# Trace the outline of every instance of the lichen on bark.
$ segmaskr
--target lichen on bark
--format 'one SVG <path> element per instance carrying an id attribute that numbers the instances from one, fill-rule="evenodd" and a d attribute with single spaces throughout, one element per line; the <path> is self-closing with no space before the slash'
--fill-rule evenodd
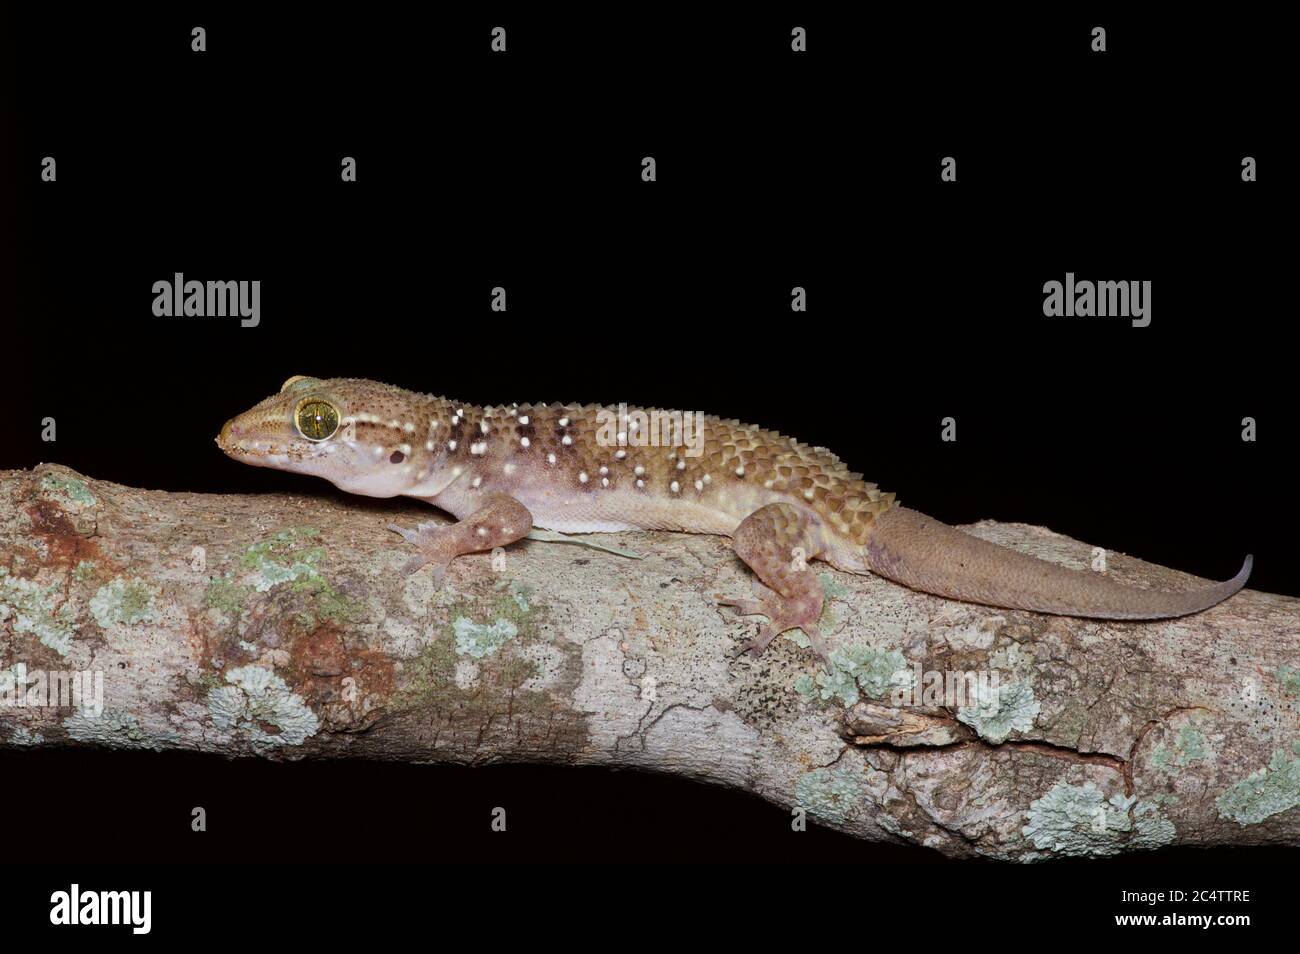
<path id="1" fill-rule="evenodd" d="M 440 587 L 423 571 L 407 577 L 405 544 L 385 528 L 431 518 L 417 502 L 378 502 L 325 493 L 312 497 L 171 494 L 131 489 L 47 465 L 0 476 L 0 745 L 21 751 L 50 746 L 175 749 L 282 759 L 350 757 L 467 763 L 533 761 L 650 769 L 735 787 L 864 839 L 914 842 L 954 856 L 1023 860 L 1107 856 L 1172 844 L 1300 844 L 1299 600 L 1248 591 L 1196 617 L 1142 624 L 1077 620 L 955 603 L 815 565 L 832 598 L 821 622 L 833 651 L 828 670 L 797 635 L 776 640 L 763 658 L 732 657 L 757 624 L 717 610 L 712 594 L 748 592 L 751 576 L 722 538 L 661 533 L 593 538 L 643 559 L 529 539 L 506 549 L 504 561 L 486 554 L 458 559 Z M 1087 566 L 1092 548 L 1038 528 L 982 522 L 970 532 L 1056 562 Z M 95 718 L 46 698 L 67 672 L 103 674 L 104 710 Z M 927 697 L 913 675 L 993 672 L 1003 678 L 974 700 Z M 1193 582 L 1182 574 L 1114 555 L 1106 572 L 1135 585 L 1178 587 Z"/>

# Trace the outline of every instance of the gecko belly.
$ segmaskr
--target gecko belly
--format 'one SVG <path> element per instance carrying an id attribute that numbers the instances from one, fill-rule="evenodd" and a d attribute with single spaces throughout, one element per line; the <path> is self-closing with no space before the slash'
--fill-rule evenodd
<path id="1" fill-rule="evenodd" d="M 616 491 L 608 494 L 519 494 L 520 501 L 533 515 L 534 525 L 541 528 L 571 533 L 612 532 L 631 530 L 663 530 L 730 535 L 747 513 L 740 515 L 702 504 L 679 500 L 663 500 L 651 495 L 635 492 Z"/>

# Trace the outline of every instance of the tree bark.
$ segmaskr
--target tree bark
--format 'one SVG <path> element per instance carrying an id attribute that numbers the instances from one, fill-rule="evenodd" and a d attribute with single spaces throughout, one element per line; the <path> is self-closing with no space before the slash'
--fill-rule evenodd
<path id="1" fill-rule="evenodd" d="M 1300 600 L 1247 590 L 1201 615 L 1163 622 L 1122 623 L 1047 616 L 957 603 L 813 564 L 829 593 L 822 627 L 834 651 L 829 672 L 792 632 L 758 660 L 731 655 L 758 625 L 715 606 L 714 594 L 747 595 L 751 578 L 724 538 L 664 533 L 593 535 L 592 540 L 640 552 L 639 561 L 570 544 L 526 541 L 498 553 L 460 557 L 437 588 L 427 570 L 404 576 L 409 549 L 385 524 L 431 520 L 435 512 L 413 501 L 373 501 L 343 496 L 218 496 L 138 491 L 44 464 L 32 471 L 0 472 L 0 747 L 70 745 L 190 750 L 268 758 L 343 757 L 465 763 L 520 761 L 631 767 L 673 773 L 749 791 L 828 826 L 871 840 L 913 842 L 956 856 L 1027 860 L 1065 856 L 1103 856 L 1173 844 L 1300 844 Z M 1055 562 L 1086 569 L 1093 548 L 1040 528 L 982 522 L 969 532 Z M 1193 577 L 1112 554 L 1106 572 L 1124 583 L 1189 588 Z M 78 707 L 66 695 L 71 684 L 86 686 Z M 96 711 L 94 674 L 102 676 L 102 711 Z"/>

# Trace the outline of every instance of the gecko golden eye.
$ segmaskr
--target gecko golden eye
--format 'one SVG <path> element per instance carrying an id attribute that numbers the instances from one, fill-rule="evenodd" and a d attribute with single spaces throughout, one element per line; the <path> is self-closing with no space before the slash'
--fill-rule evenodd
<path id="1" fill-rule="evenodd" d="M 298 430 L 304 438 L 314 441 L 325 441 L 337 431 L 339 422 L 338 414 L 335 408 L 327 402 L 312 399 L 302 404 L 296 414 L 296 422 Z"/>

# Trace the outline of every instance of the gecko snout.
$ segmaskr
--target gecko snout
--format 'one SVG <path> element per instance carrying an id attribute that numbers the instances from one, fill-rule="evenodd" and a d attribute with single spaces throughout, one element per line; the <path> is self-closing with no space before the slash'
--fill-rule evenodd
<path id="1" fill-rule="evenodd" d="M 215 440 L 219 448 L 228 455 L 234 456 L 248 449 L 248 443 L 250 436 L 250 429 L 246 424 L 242 426 L 238 423 L 238 418 L 233 418 L 225 422 Z"/>

